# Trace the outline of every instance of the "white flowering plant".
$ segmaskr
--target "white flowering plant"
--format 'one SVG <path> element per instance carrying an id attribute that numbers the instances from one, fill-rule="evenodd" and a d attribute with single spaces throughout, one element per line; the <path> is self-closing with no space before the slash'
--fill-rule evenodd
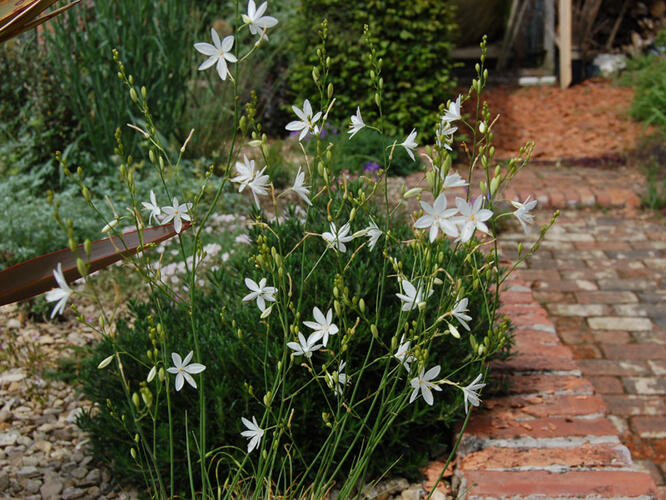
<path id="1" fill-rule="evenodd" d="M 97 405 L 78 421 L 89 432 L 95 453 L 112 464 L 119 476 L 143 480 L 152 497 L 248 498 L 252 497 L 323 498 L 335 488 L 342 499 L 357 496 L 364 482 L 395 470 L 413 474 L 438 444 L 432 440 L 459 418 L 469 419 L 470 406 L 479 406 L 489 361 L 506 351 L 510 343 L 509 326 L 498 313 L 500 288 L 512 269 L 500 266 L 495 226 L 501 215 L 495 210 L 505 184 L 529 161 L 530 146 L 506 165 L 494 165 L 490 114 L 481 97 L 486 80 L 485 44 L 472 88 L 443 109 L 435 146 L 425 148 L 424 186 L 390 196 L 386 178 L 332 176 L 330 146 L 319 133 L 335 103 L 335 91 L 327 80 L 329 65 L 324 36 L 313 78 L 320 95 L 294 106 L 294 119 L 286 128 L 298 132 L 297 143 L 311 135 L 317 144 L 313 155 L 303 150 L 302 164 L 290 188 L 277 192 L 267 172 L 267 141 L 251 103 L 245 114 L 235 99 L 235 128 L 226 162 L 202 176 L 202 194 L 215 171 L 223 172 L 210 205 L 201 204 L 201 193 L 188 198 L 165 178 L 189 175 L 178 167 L 188 141 L 174 154 L 161 142 L 146 101 L 147 89 L 138 87 L 117 57 L 120 77 L 145 120 L 135 129 L 150 143 L 147 160 L 163 183 L 163 192 L 142 201 L 134 196 L 132 162 L 128 157 L 119 170 L 129 190 L 130 206 L 102 221 L 105 232 L 121 237 L 120 226 L 132 223 L 140 237 L 153 219 L 173 231 L 185 266 L 186 294 L 174 289 L 151 259 L 152 244 L 144 244 L 137 255 L 124 255 L 127 266 L 139 274 L 152 293 L 148 301 L 132 301 L 130 315 L 119 319 L 100 302 L 99 321 L 78 317 L 104 337 L 84 368 L 84 392 Z M 193 45 L 205 56 L 199 70 L 213 70 L 238 94 L 239 73 L 276 23 L 266 6 L 250 2 L 244 15 L 237 1 L 234 35 Z M 201 241 L 224 191 L 230 187 L 251 197 L 249 244 L 204 277 L 200 265 L 205 254 Z M 382 61 L 369 41 L 369 81 L 374 91 L 378 121 L 364 121 L 361 108 L 350 120 L 350 141 L 362 129 L 382 134 Z M 471 129 L 469 176 L 465 179 L 452 170 L 453 124 Z M 418 131 L 410 128 L 381 151 L 383 171 L 390 172 L 395 151 L 404 150 L 411 158 L 421 154 Z M 468 184 L 475 168 L 486 174 L 478 196 L 454 197 L 447 188 Z M 77 292 L 56 274 L 59 287 L 50 293 L 57 314 Z M 469 123 L 460 113 L 461 100 L 476 100 L 476 116 Z M 526 201 L 516 216 L 522 225 L 531 222 Z M 537 248 L 546 226 L 531 248 L 521 253 L 518 262 Z M 241 45 L 239 34 L 248 29 L 252 42 Z M 90 199 L 83 177 L 78 177 L 83 196 Z M 86 261 L 80 258 L 80 273 L 87 275 Z M 200 279 L 206 278 L 211 289 L 201 288 Z M 87 292 L 96 300 L 92 281 Z"/>

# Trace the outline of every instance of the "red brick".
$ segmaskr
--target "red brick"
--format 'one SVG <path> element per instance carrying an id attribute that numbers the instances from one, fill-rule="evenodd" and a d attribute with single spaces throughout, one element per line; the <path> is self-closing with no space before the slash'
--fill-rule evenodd
<path id="1" fill-rule="evenodd" d="M 500 295 L 500 300 L 503 305 L 510 304 L 529 304 L 533 303 L 533 299 L 531 291 L 522 292 L 512 291 L 503 291 Z"/>
<path id="2" fill-rule="evenodd" d="M 622 416 L 638 416 L 642 415 L 647 416 L 662 415 L 666 414 L 666 405 L 662 397 L 656 396 L 622 395 L 604 395 L 604 400 L 610 414 Z"/>
<path id="3" fill-rule="evenodd" d="M 535 371 L 569 371 L 579 369 L 572 357 L 553 357 L 547 354 L 525 354 L 519 353 L 504 361 L 497 361 L 492 363 L 493 369 L 516 372 Z"/>
<path id="4" fill-rule="evenodd" d="M 573 468 L 574 467 L 616 467 L 631 466 L 628 452 L 625 447 L 610 443 L 596 444 L 587 443 L 574 448 L 521 448 L 489 447 L 477 452 L 471 453 L 464 457 L 460 466 L 461 470 L 467 471 L 472 470 L 501 469 L 524 467 L 541 468 L 552 466 Z"/>
<path id="5" fill-rule="evenodd" d="M 575 359 L 598 359 L 602 357 L 600 352 L 596 346 L 592 344 L 578 344 L 570 347 L 572 352 Z"/>
<path id="6" fill-rule="evenodd" d="M 577 364 L 586 376 L 591 375 L 627 376 L 635 375 L 648 374 L 649 370 L 646 361 L 633 361 L 597 359 L 591 359 L 589 360 L 578 360 Z"/>
<path id="7" fill-rule="evenodd" d="M 590 343 L 594 343 L 595 340 L 591 333 L 586 329 L 585 330 L 577 329 L 560 329 L 558 326 L 557 330 L 559 335 L 563 342 L 567 345 L 583 344 Z"/>
<path id="8" fill-rule="evenodd" d="M 529 374 L 525 375 L 515 374 L 510 376 L 508 380 L 509 384 L 508 391 L 513 394 L 555 393 L 584 394 L 591 394 L 594 389 L 593 385 L 586 379 L 578 376 L 565 376 L 546 374 Z"/>
<path id="9" fill-rule="evenodd" d="M 511 396 L 487 401 L 485 406 L 505 418 L 509 417 L 515 419 L 527 417 L 541 418 L 562 416 L 566 417 L 585 416 L 593 414 L 605 414 L 606 407 L 601 398 L 595 395 L 554 395 L 550 396 L 530 395 L 528 396 Z"/>
<path id="10" fill-rule="evenodd" d="M 558 342 L 557 343 L 553 342 L 548 344 L 540 341 L 536 341 L 526 336 L 520 335 L 515 335 L 515 352 L 522 356 L 541 356 L 545 355 L 553 357 L 557 357 L 572 358 L 572 352 L 570 348 L 565 346 Z"/>
<path id="11" fill-rule="evenodd" d="M 575 299 L 571 293 L 539 291 L 535 290 L 533 293 L 534 299 L 542 303 L 563 303 L 570 304 L 575 303 Z"/>
<path id="12" fill-rule="evenodd" d="M 544 270 L 522 269 L 518 271 L 517 276 L 521 279 L 531 282 L 536 280 L 545 281 L 560 281 L 560 276 L 557 270 L 553 269 Z"/>
<path id="13" fill-rule="evenodd" d="M 468 471 L 463 474 L 467 480 L 468 498 L 478 497 L 503 498 L 516 497 L 532 495 L 544 495 L 553 497 L 566 496 L 571 496 L 579 498 L 589 496 L 616 497 L 635 497 L 645 495 L 656 496 L 656 487 L 653 480 L 648 474 L 626 471 L 581 471 L 569 472 L 565 475 L 543 471 L 510 472 L 506 471 Z"/>
<path id="14" fill-rule="evenodd" d="M 490 400 L 487 405 L 494 407 L 478 413 L 471 419 L 467 429 L 465 439 L 477 439 L 481 437 L 491 439 L 516 439 L 522 437 L 529 437 L 534 439 L 616 435 L 616 427 L 606 418 L 596 418 L 592 419 L 584 418 L 552 417 L 536 418 L 528 420 L 515 420 L 516 415 L 506 411 L 501 411 L 497 406 L 493 406 L 494 400 Z"/>
<path id="15" fill-rule="evenodd" d="M 666 395 L 666 377 L 623 377 L 622 381 L 627 393 L 641 395 Z"/>
<path id="16" fill-rule="evenodd" d="M 619 241 L 593 241 L 589 242 L 574 242 L 576 249 L 585 251 L 590 250 L 599 250 L 606 251 L 604 250 L 615 251 L 627 251 L 631 250 L 631 246 L 627 242 Z"/>
<path id="17" fill-rule="evenodd" d="M 624 390 L 622 385 L 620 381 L 617 377 L 603 376 L 597 376 L 593 377 L 589 377 L 589 382 L 593 385 L 597 392 L 604 394 L 623 394 Z M 612 411 L 609 406 L 609 412 L 613 413 Z M 608 404 L 608 403 L 604 397 L 604 401 Z"/>
<path id="18" fill-rule="evenodd" d="M 607 344 L 609 345 L 602 345 L 602 348 L 607 358 L 611 359 L 628 360 L 643 360 L 666 359 L 666 345 L 648 344 L 638 344 L 616 345 Z"/>
<path id="19" fill-rule="evenodd" d="M 591 330 L 590 332 L 596 342 L 604 344 L 625 344 L 629 343 L 632 339 L 631 335 L 627 331 L 604 330 Z"/>
<path id="20" fill-rule="evenodd" d="M 638 416 L 632 418 L 631 422 L 632 427 L 642 438 L 662 439 L 666 438 L 666 416 Z"/>

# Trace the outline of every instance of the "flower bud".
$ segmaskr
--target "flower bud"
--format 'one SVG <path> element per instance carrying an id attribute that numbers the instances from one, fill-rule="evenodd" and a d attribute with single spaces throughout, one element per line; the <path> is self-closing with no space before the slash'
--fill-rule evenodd
<path id="1" fill-rule="evenodd" d="M 372 336 L 376 339 L 378 339 L 378 329 L 376 325 L 375 324 L 371 324 L 371 332 Z"/>
<path id="2" fill-rule="evenodd" d="M 130 96 L 131 100 L 135 103 L 138 103 L 138 96 L 136 90 L 132 87 L 130 90 Z"/>
<path id="3" fill-rule="evenodd" d="M 363 298 L 360 298 L 359 303 L 359 308 L 362 313 L 365 313 L 365 302 Z"/>
<path id="4" fill-rule="evenodd" d="M 91 196 L 88 188 L 84 185 L 81 189 L 82 194 L 86 202 L 90 202 Z"/>
<path id="5" fill-rule="evenodd" d="M 87 256 L 89 257 L 91 253 L 92 248 L 91 247 L 91 241 L 88 239 L 87 238 L 84 242 L 84 248 Z"/>
<path id="6" fill-rule="evenodd" d="M 327 95 L 329 99 L 332 98 L 334 91 L 334 87 L 332 83 L 329 83 L 327 90 Z"/>
<path id="7" fill-rule="evenodd" d="M 131 457 L 136 460 L 137 456 L 137 454 L 135 448 L 131 448 L 130 453 Z"/>
<path id="8" fill-rule="evenodd" d="M 80 273 L 81 277 L 85 277 L 87 274 L 87 269 L 85 264 L 83 260 L 79 257 L 76 262 L 78 272 Z"/>
<path id="9" fill-rule="evenodd" d="M 423 188 L 420 188 L 416 187 L 410 189 L 403 194 L 403 198 L 407 199 L 410 198 L 417 196 L 419 194 L 423 191 Z"/>
<path id="10" fill-rule="evenodd" d="M 141 402 L 139 394 L 136 392 L 135 391 L 132 395 L 132 401 L 136 408 L 139 409 L 140 407 L 140 402 Z"/>
<path id="11" fill-rule="evenodd" d="M 159 369 L 158 373 L 158 377 L 161 382 L 164 382 L 166 379 L 166 372 L 163 367 Z"/>
<path id="12" fill-rule="evenodd" d="M 152 393 L 149 388 L 144 386 L 140 390 L 142 399 L 147 408 L 151 408 L 153 403 L 153 397 Z"/>
<path id="13" fill-rule="evenodd" d="M 110 355 L 99 363 L 97 367 L 98 369 L 102 369 L 109 365 L 113 359 L 114 357 L 114 355 Z"/>
<path id="14" fill-rule="evenodd" d="M 266 407 L 270 406 L 272 399 L 272 395 L 271 391 L 268 391 L 264 396 L 263 398 L 263 402 Z"/>
<path id="15" fill-rule="evenodd" d="M 148 376 L 147 377 L 147 381 L 148 383 L 152 382 L 155 377 L 157 373 L 157 367 L 155 366 L 153 366 L 149 372 Z"/>

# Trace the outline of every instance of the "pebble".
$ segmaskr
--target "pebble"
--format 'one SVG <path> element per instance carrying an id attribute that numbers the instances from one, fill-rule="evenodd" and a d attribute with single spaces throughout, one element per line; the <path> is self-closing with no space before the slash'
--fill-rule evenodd
<path id="1" fill-rule="evenodd" d="M 63 483 L 56 480 L 55 480 L 44 483 L 40 489 L 40 492 L 44 500 L 55 500 L 63 489 Z"/>
<path id="2" fill-rule="evenodd" d="M 4 492 L 9 486 L 9 475 L 7 471 L 5 470 L 0 470 L 0 493 Z"/>

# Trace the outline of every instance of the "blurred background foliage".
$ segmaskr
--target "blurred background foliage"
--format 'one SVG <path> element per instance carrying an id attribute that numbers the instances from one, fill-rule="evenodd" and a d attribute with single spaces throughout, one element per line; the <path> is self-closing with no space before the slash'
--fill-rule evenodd
<path id="1" fill-rule="evenodd" d="M 3 206 L 14 211 L 30 206 L 30 221 L 0 220 L 0 231 L 6 235 L 0 255 L 0 269 L 24 259 L 60 248 L 49 205 L 44 202 L 47 189 L 68 198 L 72 196 L 54 156 L 59 150 L 71 168 L 80 166 L 93 185 L 104 186 L 112 201 L 123 197 L 117 175 L 120 159 L 115 153 L 115 129 L 120 128 L 125 151 L 134 155 L 141 174 L 141 135 L 126 126 L 127 122 L 142 126 L 142 116 L 136 116 L 125 88 L 118 79 L 112 51 L 116 47 L 125 66 L 138 86 L 145 86 L 158 130 L 169 148 L 176 153 L 192 128 L 196 130 L 184 158 L 184 169 L 219 163 L 225 157 L 233 129 L 231 84 L 220 81 L 214 71 L 197 72 L 201 57 L 191 46 L 197 41 L 210 41 L 211 26 L 222 36 L 231 33 L 236 14 L 234 1 L 198 2 L 194 0 L 119 0 L 112 2 L 86 0 L 37 30 L 32 30 L 0 46 L 0 180 L 3 184 Z M 453 1 L 423 0 L 411 2 L 367 0 L 348 10 L 337 0 L 270 0 L 267 13 L 279 19 L 279 24 L 262 43 L 251 64 L 241 65 L 238 79 L 241 103 L 255 93 L 263 131 L 279 143 L 273 149 L 277 184 L 290 185 L 298 165 L 290 161 L 289 150 L 300 150 L 294 139 L 286 137 L 285 124 L 292 119 L 291 104 L 300 104 L 312 89 L 311 58 L 315 56 L 313 41 L 323 14 L 331 17 L 329 54 L 335 59 L 332 77 L 339 100 L 331 120 L 331 142 L 343 140 L 350 116 L 358 103 L 371 120 L 374 105 L 360 39 L 365 22 L 375 27 L 374 40 L 385 61 L 386 109 L 389 135 L 401 135 L 416 127 L 421 131 L 434 121 L 438 106 L 452 96 L 447 54 L 455 28 Z M 361 174 L 365 165 L 378 161 L 366 151 L 378 141 L 392 141 L 388 138 L 362 139 L 348 151 L 350 158 L 336 158 L 339 171 Z M 86 220 L 85 211 L 72 208 L 75 225 L 84 237 L 97 236 L 91 220 Z M 240 41 L 246 49 L 255 39 L 244 29 Z M 20 228 L 41 220 L 31 236 Z M 404 164 L 393 173 L 408 173 L 410 167 Z M 240 15 L 248 9 L 246 1 L 239 2 Z"/>

